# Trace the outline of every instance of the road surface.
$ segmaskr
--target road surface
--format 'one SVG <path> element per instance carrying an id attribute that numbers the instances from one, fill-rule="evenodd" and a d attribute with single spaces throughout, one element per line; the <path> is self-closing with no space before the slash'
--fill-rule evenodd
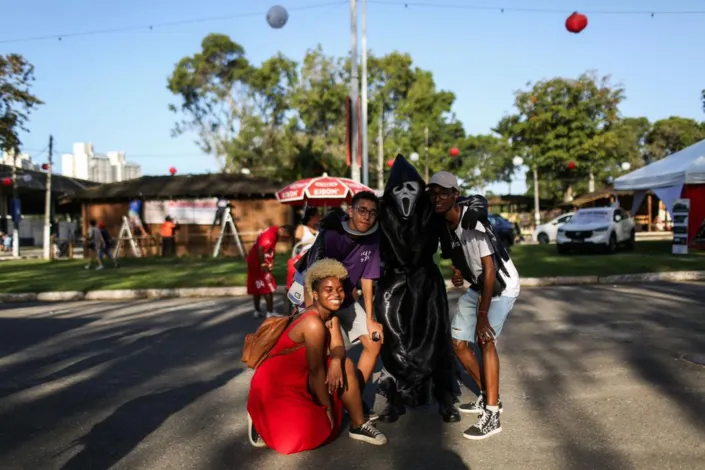
<path id="1" fill-rule="evenodd" d="M 394 424 L 379 424 L 391 440 L 388 446 L 378 448 L 348 439 L 345 434 L 326 448 L 293 456 L 281 456 L 268 449 L 252 449 L 247 442 L 245 405 L 251 372 L 238 361 L 244 335 L 257 327 L 247 299 L 181 299 L 116 303 L 0 304 L 0 468 L 5 469 L 259 469 L 430 469 L 702 469 L 705 461 L 705 368 L 680 360 L 682 353 L 705 353 L 705 284 L 652 284 L 640 286 L 585 286 L 524 289 L 501 337 L 501 391 L 505 409 L 502 433 L 485 441 L 471 442 L 462 438 L 462 431 L 474 422 L 469 416 L 457 424 L 443 424 L 434 409 L 410 413 Z M 385 402 L 378 396 L 374 407 L 381 411 Z"/>

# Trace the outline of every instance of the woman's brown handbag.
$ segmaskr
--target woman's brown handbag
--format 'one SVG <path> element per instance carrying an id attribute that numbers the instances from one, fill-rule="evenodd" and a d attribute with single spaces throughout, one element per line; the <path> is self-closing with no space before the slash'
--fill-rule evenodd
<path id="1" fill-rule="evenodd" d="M 246 335 L 243 348 L 242 361 L 250 368 L 255 369 L 261 365 L 270 356 L 270 352 L 286 329 L 290 324 L 294 317 L 272 317 L 264 320 L 255 333 Z M 287 354 L 302 347 L 304 345 L 297 345 L 297 346 L 281 351 L 275 355 Z"/>

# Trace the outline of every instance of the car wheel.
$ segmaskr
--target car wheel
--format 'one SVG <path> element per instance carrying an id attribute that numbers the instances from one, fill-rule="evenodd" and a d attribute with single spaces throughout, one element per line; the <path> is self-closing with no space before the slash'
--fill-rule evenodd
<path id="1" fill-rule="evenodd" d="M 613 232 L 610 236 L 606 249 L 608 254 L 612 254 L 616 252 L 617 250 L 617 245 L 618 245 L 616 236 Z"/>
<path id="2" fill-rule="evenodd" d="M 539 233 L 537 237 L 538 242 L 541 244 L 547 244 L 551 241 L 546 233 Z"/>
<path id="3" fill-rule="evenodd" d="M 631 251 L 635 250 L 636 246 L 635 234 L 635 230 L 632 229 L 629 238 L 626 243 L 625 245 L 627 250 Z"/>

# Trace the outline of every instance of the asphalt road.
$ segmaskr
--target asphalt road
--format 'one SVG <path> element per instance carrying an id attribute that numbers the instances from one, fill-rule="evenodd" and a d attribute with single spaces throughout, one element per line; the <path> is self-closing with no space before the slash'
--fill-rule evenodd
<path id="1" fill-rule="evenodd" d="M 525 289 L 500 339 L 501 389 L 505 409 L 502 434 L 475 443 L 462 438 L 462 431 L 474 422 L 467 416 L 459 424 L 443 424 L 434 409 L 410 413 L 394 424 L 379 424 L 391 440 L 388 446 L 378 448 L 341 436 L 335 443 L 316 451 L 285 457 L 267 449 L 252 449 L 247 442 L 245 404 L 251 372 L 238 361 L 244 335 L 257 327 L 247 300 L 169 300 L 120 303 L 88 302 L 34 305 L 0 304 L 0 469 L 189 469 L 308 468 L 459 469 L 693 469 L 705 467 L 705 369 L 680 359 L 684 353 L 705 353 L 705 284 L 664 284 L 637 286 L 562 287 Z M 378 396 L 374 407 L 381 411 L 383 399 Z"/>

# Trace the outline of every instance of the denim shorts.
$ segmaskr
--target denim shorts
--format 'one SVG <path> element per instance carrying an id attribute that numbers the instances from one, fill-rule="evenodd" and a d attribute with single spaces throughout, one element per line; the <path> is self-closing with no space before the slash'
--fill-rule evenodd
<path id="1" fill-rule="evenodd" d="M 451 323 L 451 334 L 453 339 L 475 343 L 476 328 L 477 320 L 477 309 L 480 295 L 472 289 L 468 289 L 466 293 L 459 299 L 456 312 Z M 505 296 L 493 297 L 488 312 L 488 316 L 489 322 L 495 333 L 495 338 L 499 337 L 505 321 L 513 307 L 517 297 Z"/>

